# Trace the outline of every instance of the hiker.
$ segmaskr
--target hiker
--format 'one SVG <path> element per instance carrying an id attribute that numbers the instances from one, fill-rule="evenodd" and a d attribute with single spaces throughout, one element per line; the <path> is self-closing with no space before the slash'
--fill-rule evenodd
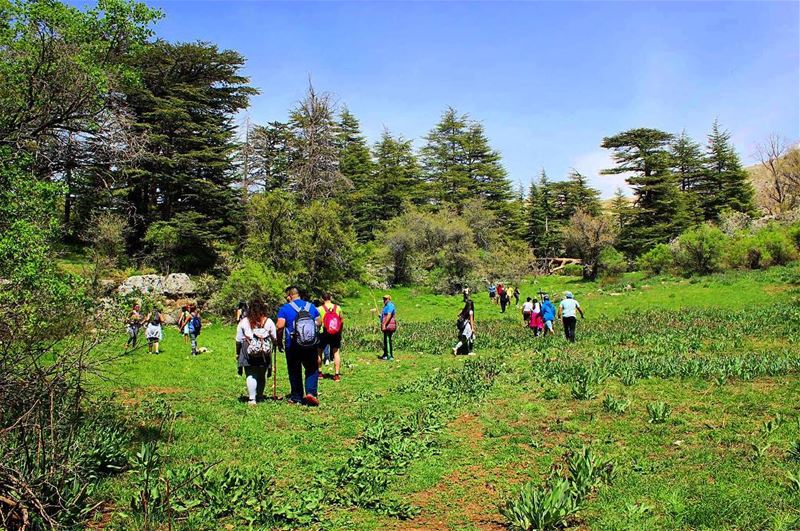
<path id="1" fill-rule="evenodd" d="M 533 310 L 533 303 L 531 297 L 527 297 L 526 302 L 523 303 L 522 308 L 522 313 L 524 326 L 529 326 Z"/>
<path id="2" fill-rule="evenodd" d="M 178 328 L 182 335 L 184 343 L 189 342 L 188 323 L 191 318 L 188 305 L 181 306 L 181 311 L 177 323 Z"/>
<path id="3" fill-rule="evenodd" d="M 303 403 L 309 406 L 319 406 L 318 385 L 319 372 L 317 347 L 318 343 L 317 331 L 321 323 L 320 315 L 316 307 L 309 302 L 302 300 L 298 288 L 293 285 L 285 289 L 285 297 L 287 301 L 278 311 L 277 322 L 278 349 L 285 352 L 290 386 L 290 394 L 287 401 L 292 404 L 299 404 Z M 305 370 L 305 381 L 303 377 L 303 370 Z"/>
<path id="4" fill-rule="evenodd" d="M 510 302 L 510 298 L 507 290 L 503 289 L 502 292 L 500 289 L 502 285 L 499 285 L 498 290 L 500 299 L 501 313 L 506 313 L 506 308 Z"/>
<path id="5" fill-rule="evenodd" d="M 541 313 L 541 308 L 537 300 L 533 298 L 532 303 L 532 308 L 530 321 L 528 326 L 533 330 L 535 338 L 541 334 L 544 327 L 544 322 Z"/>
<path id="6" fill-rule="evenodd" d="M 125 347 L 126 351 L 130 349 L 135 349 L 137 345 L 139 329 L 142 327 L 142 318 L 139 304 L 134 304 L 126 322 L 128 336 Z"/>
<path id="7" fill-rule="evenodd" d="M 146 320 L 148 323 L 145 333 L 148 343 L 148 352 L 156 354 L 160 354 L 159 344 L 163 337 L 163 332 L 162 327 L 163 321 L 163 317 L 158 309 L 154 308 L 151 313 L 147 316 Z"/>
<path id="8" fill-rule="evenodd" d="M 191 345 L 191 350 L 192 356 L 196 356 L 198 354 L 197 345 L 197 337 L 200 335 L 202 327 L 202 320 L 200 316 L 200 313 L 197 307 L 194 305 L 190 307 L 190 318 L 187 325 L 187 330 Z"/>
<path id="9" fill-rule="evenodd" d="M 385 293 L 383 300 L 384 305 L 381 314 L 381 330 L 383 333 L 383 353 L 382 360 L 394 361 L 392 340 L 393 335 L 397 328 L 396 315 L 396 309 L 394 303 L 391 302 L 391 296 Z"/>
<path id="10" fill-rule="evenodd" d="M 456 326 L 458 330 L 458 342 L 453 349 L 453 355 L 473 355 L 474 339 L 474 303 L 469 299 L 459 314 L 456 322 Z"/>
<path id="11" fill-rule="evenodd" d="M 321 316 L 322 326 L 320 332 L 320 340 L 318 348 L 320 365 L 326 349 L 333 358 L 335 372 L 333 380 L 338 382 L 341 378 L 340 374 L 341 362 L 340 353 L 343 321 L 341 309 L 338 305 L 332 303 L 332 296 L 328 293 L 323 294 L 323 303 L 317 310 Z"/>
<path id="12" fill-rule="evenodd" d="M 544 325 L 544 331 L 543 335 L 545 336 L 549 334 L 554 336 L 554 331 L 553 324 L 556 317 L 556 309 L 550 300 L 549 295 L 545 294 L 543 296 L 543 301 L 541 307 L 541 314 Z"/>
<path id="13" fill-rule="evenodd" d="M 240 323 L 244 318 L 248 316 L 248 304 L 244 301 L 239 301 L 239 302 L 235 311 L 235 315 L 234 319 L 236 323 Z M 237 331 L 235 345 L 235 355 L 237 362 L 237 372 L 238 376 L 243 376 L 243 366 L 238 364 L 242 345 L 239 333 Z"/>
<path id="14" fill-rule="evenodd" d="M 515 286 L 513 292 L 513 297 L 515 301 L 515 307 L 519 309 L 519 305 L 520 293 L 519 288 Z"/>
<path id="15" fill-rule="evenodd" d="M 490 301 L 491 302 L 496 303 L 497 289 L 496 285 L 493 283 L 489 286 L 488 290 Z"/>
<path id="16" fill-rule="evenodd" d="M 248 405 L 256 405 L 258 400 L 263 400 L 266 377 L 272 374 L 272 354 L 274 345 L 277 340 L 277 331 L 274 322 L 268 317 L 265 306 L 259 302 L 253 302 L 250 306 L 250 310 L 239 322 L 236 333 L 236 341 L 240 347 L 237 362 L 239 367 L 243 369 L 246 376 L 246 386 L 248 394 Z"/>
<path id="17" fill-rule="evenodd" d="M 464 287 L 462 291 L 463 299 L 464 302 L 467 302 L 467 300 L 470 300 L 470 288 L 468 287 Z"/>
<path id="18" fill-rule="evenodd" d="M 565 299 L 561 301 L 558 310 L 558 317 L 562 319 L 562 323 L 564 327 L 564 331 L 566 339 L 574 343 L 576 339 L 575 338 L 576 325 L 577 321 L 576 314 L 576 310 L 580 315 L 583 320 L 585 318 L 584 314 L 579 304 L 574 298 L 572 293 L 568 291 L 565 294 Z"/>

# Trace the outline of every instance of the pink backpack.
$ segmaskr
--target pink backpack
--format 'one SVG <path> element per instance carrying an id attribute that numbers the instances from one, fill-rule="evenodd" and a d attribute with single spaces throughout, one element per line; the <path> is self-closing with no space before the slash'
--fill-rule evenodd
<path id="1" fill-rule="evenodd" d="M 341 318 L 338 314 L 338 306 L 334 305 L 330 310 L 326 309 L 325 315 L 323 321 L 323 327 L 326 333 L 330 335 L 335 335 L 341 332 L 342 328 L 342 322 Z"/>

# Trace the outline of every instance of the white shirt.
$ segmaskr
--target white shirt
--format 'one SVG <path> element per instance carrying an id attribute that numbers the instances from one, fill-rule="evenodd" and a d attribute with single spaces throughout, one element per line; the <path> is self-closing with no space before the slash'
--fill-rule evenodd
<path id="1" fill-rule="evenodd" d="M 522 311 L 525 312 L 532 312 L 533 310 L 533 303 L 529 301 L 527 301 L 523 303 L 522 307 Z"/>
<path id="2" fill-rule="evenodd" d="M 576 309 L 580 307 L 577 301 L 573 299 L 565 299 L 560 302 L 560 307 L 562 311 L 562 317 L 576 317 Z"/>
<path id="3" fill-rule="evenodd" d="M 238 323 L 236 334 L 236 342 L 242 342 L 246 337 L 252 340 L 253 334 L 253 329 L 252 329 L 248 318 L 244 318 Z M 277 339 L 277 331 L 274 322 L 269 317 L 262 328 L 256 329 L 259 333 L 260 336 L 262 332 L 272 338 L 274 343 Z"/>
<path id="4" fill-rule="evenodd" d="M 539 303 L 537 302 L 536 302 L 533 308 L 533 313 L 536 314 L 541 313 L 541 308 Z"/>

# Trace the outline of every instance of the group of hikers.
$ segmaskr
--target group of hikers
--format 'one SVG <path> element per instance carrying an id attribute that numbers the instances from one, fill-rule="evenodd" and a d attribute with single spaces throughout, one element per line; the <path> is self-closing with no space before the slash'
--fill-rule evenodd
<path id="1" fill-rule="evenodd" d="M 550 335 L 555 335 L 554 324 L 557 319 L 561 320 L 566 339 L 571 342 L 575 342 L 576 336 L 577 314 L 584 318 L 583 310 L 570 291 L 564 293 L 564 299 L 559 302 L 558 308 L 552 303 L 548 294 L 540 293 L 542 299 L 541 303 L 536 299 L 529 296 L 521 306 L 523 325 L 532 330 L 535 337 Z M 456 325 L 458 332 L 458 341 L 452 350 L 454 355 L 474 355 L 473 351 L 476 333 L 475 326 L 475 305 L 471 298 L 469 288 L 463 288 L 463 295 L 464 305 L 457 318 Z M 501 313 L 505 313 L 512 296 L 516 307 L 520 308 L 519 304 L 520 292 L 518 288 L 505 287 L 501 284 L 491 283 L 488 288 L 490 302 L 501 305 Z"/>
<path id="2" fill-rule="evenodd" d="M 334 364 L 333 382 L 341 381 L 341 352 L 344 317 L 340 306 L 333 302 L 331 294 L 324 294 L 319 307 L 303 299 L 297 286 L 289 286 L 284 292 L 285 303 L 280 306 L 273 322 L 268 307 L 262 301 L 240 302 L 236 310 L 235 356 L 239 376 L 245 375 L 248 405 L 255 405 L 265 398 L 266 378 L 273 377 L 273 398 L 277 398 L 275 362 L 277 350 L 285 354 L 290 391 L 286 399 L 291 404 L 319 405 L 318 390 L 320 378 L 324 378 L 323 365 Z M 542 294 L 542 301 L 528 297 L 521 307 L 523 322 L 537 336 L 553 335 L 556 320 L 561 319 L 567 340 L 575 342 L 576 315 L 584 316 L 583 311 L 571 292 L 567 292 L 556 308 L 547 294 Z M 139 331 L 144 326 L 149 352 L 159 354 L 159 343 L 163 337 L 164 316 L 156 306 L 143 318 L 140 304 L 134 304 L 126 322 L 128 334 L 126 349 L 136 348 Z M 457 318 L 458 340 L 452 351 L 457 355 L 474 355 L 475 329 L 475 306 L 468 287 L 463 292 L 464 305 Z M 397 329 L 396 309 L 391 296 L 386 293 L 377 319 L 384 339 L 381 360 L 394 361 L 393 336 Z M 185 343 L 191 343 L 192 356 L 198 355 L 197 338 L 202 328 L 202 320 L 197 306 L 183 306 L 176 323 Z M 519 309 L 520 289 L 492 284 L 489 289 L 491 301 L 499 304 L 504 314 L 512 296 Z"/>

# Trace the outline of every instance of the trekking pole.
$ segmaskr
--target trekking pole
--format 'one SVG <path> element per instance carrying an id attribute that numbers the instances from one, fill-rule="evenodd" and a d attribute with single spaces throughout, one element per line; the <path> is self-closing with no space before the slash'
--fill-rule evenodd
<path id="1" fill-rule="evenodd" d="M 273 395 L 272 399 L 277 401 L 277 394 L 276 390 L 277 380 L 277 349 L 273 349 L 273 364 L 272 368 L 273 376 Z"/>

